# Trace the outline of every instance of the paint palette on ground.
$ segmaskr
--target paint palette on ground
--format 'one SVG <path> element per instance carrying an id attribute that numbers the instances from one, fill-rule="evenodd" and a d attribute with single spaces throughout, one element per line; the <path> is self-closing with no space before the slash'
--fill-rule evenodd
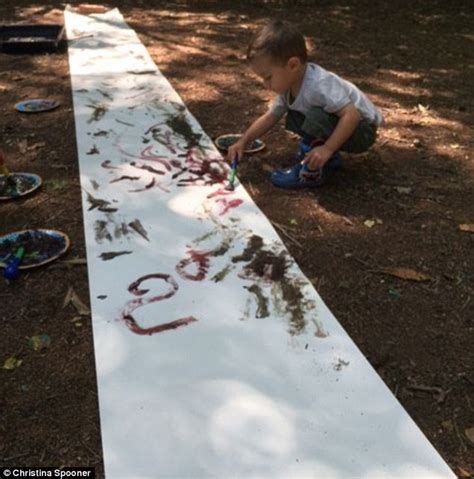
<path id="1" fill-rule="evenodd" d="M 24 248 L 24 254 L 22 262 L 18 269 L 29 269 L 41 266 L 56 260 L 68 250 L 70 243 L 68 236 L 60 231 L 45 229 L 29 229 L 9 233 L 0 237 L 0 266 L 5 266 L 11 256 L 13 256 L 20 247 Z"/>
<path id="2" fill-rule="evenodd" d="M 15 105 L 15 109 L 20 112 L 25 113 L 37 113 L 49 111 L 56 109 L 60 104 L 57 100 L 44 99 L 33 99 L 20 102 Z"/>
<path id="3" fill-rule="evenodd" d="M 224 152 L 228 151 L 228 148 L 235 143 L 241 138 L 242 134 L 225 134 L 227 135 L 222 135 L 216 138 L 215 143 L 219 150 Z M 250 154 L 258 152 L 264 149 L 266 145 L 263 141 L 259 139 L 255 139 L 247 145 L 244 151 L 246 154 Z"/>
<path id="4" fill-rule="evenodd" d="M 40 187 L 42 183 L 41 177 L 35 174 L 20 172 L 16 172 L 8 175 L 0 175 L 0 201 L 4 201 L 18 198 L 30 194 Z"/>
<path id="5" fill-rule="evenodd" d="M 64 35 L 64 25 L 51 24 L 35 25 L 8 25 L 0 26 L 0 49 L 8 53 L 32 53 L 50 51 L 56 51 Z"/>

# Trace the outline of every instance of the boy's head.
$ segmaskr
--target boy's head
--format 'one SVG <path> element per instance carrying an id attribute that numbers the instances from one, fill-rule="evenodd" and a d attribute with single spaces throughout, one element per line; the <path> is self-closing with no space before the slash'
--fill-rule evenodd
<path id="1" fill-rule="evenodd" d="M 254 36 L 247 49 L 247 58 L 254 72 L 262 78 L 266 87 L 279 94 L 285 93 L 299 77 L 307 61 L 307 51 L 304 37 L 295 26 L 282 21 L 275 20 L 268 23 L 259 31 Z"/>

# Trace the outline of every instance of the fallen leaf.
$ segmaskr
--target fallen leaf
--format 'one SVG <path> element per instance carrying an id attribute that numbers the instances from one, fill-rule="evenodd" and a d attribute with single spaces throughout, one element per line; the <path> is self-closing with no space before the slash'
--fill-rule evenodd
<path id="1" fill-rule="evenodd" d="M 44 334 L 43 335 L 39 335 L 31 337 L 28 341 L 28 345 L 32 350 L 37 351 L 41 351 L 41 350 L 49 348 L 49 347 L 51 343 L 51 339 L 48 335 Z"/>
<path id="2" fill-rule="evenodd" d="M 38 149 L 43 147 L 47 145 L 46 144 L 45 142 L 39 142 L 32 145 L 27 148 L 29 151 Z"/>
<path id="3" fill-rule="evenodd" d="M 61 179 L 52 179 L 44 182 L 45 188 L 49 191 L 60 191 L 68 187 L 68 181 Z"/>
<path id="4" fill-rule="evenodd" d="M 22 140 L 18 142 L 18 148 L 21 154 L 25 154 L 26 153 L 28 149 L 28 145 L 27 140 Z"/>
<path id="5" fill-rule="evenodd" d="M 369 228 L 373 228 L 371 227 L 375 226 L 376 222 L 373 220 L 365 220 L 364 223 L 365 226 Z"/>
<path id="6" fill-rule="evenodd" d="M 427 106 L 426 107 L 421 104 L 418 104 L 418 110 L 422 113 L 424 114 L 428 114 L 430 108 L 431 107 Z"/>
<path id="7" fill-rule="evenodd" d="M 460 230 L 464 232 L 467 232 L 474 233 L 474 224 L 460 224 L 459 227 Z"/>
<path id="8" fill-rule="evenodd" d="M 6 359 L 2 367 L 4 369 L 8 370 L 12 370 L 20 366 L 22 362 L 22 360 L 19 360 L 14 357 L 10 357 Z"/>
<path id="9" fill-rule="evenodd" d="M 396 191 L 400 194 L 410 194 L 412 190 L 412 188 L 410 187 L 395 187 Z"/>
<path id="10" fill-rule="evenodd" d="M 63 303 L 63 307 L 64 309 L 69 303 L 73 304 L 80 316 L 86 316 L 90 315 L 90 310 L 81 300 L 76 293 L 72 287 L 69 288 Z"/>
<path id="11" fill-rule="evenodd" d="M 474 445 L 474 427 L 473 427 L 466 429 L 465 432 L 466 437 L 468 438 L 470 442 Z"/>
<path id="12" fill-rule="evenodd" d="M 472 478 L 472 474 L 468 471 L 459 466 L 458 467 L 458 473 L 459 477 L 463 478 L 467 478 L 468 479 Z"/>
<path id="13" fill-rule="evenodd" d="M 431 277 L 412 269 L 408 268 L 398 267 L 393 268 L 385 268 L 380 270 L 382 273 L 396 277 L 400 279 L 415 281 L 419 282 L 428 281 L 432 279 Z"/>
<path id="14" fill-rule="evenodd" d="M 292 225 L 298 225 L 298 223 L 296 219 L 292 218 L 293 219 L 290 219 L 289 223 Z"/>
<path id="15" fill-rule="evenodd" d="M 452 144 L 449 146 L 453 149 L 459 149 L 460 147 L 460 145 L 458 144 Z"/>

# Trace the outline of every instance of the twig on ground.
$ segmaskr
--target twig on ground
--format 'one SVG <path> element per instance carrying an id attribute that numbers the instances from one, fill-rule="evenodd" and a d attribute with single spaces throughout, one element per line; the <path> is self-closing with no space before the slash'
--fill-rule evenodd
<path id="1" fill-rule="evenodd" d="M 418 391 L 422 392 L 433 393 L 434 397 L 439 404 L 443 403 L 451 390 L 451 388 L 447 390 L 443 390 L 442 388 L 434 386 L 429 386 L 414 384 L 407 386 L 407 389 Z"/>
<path id="2" fill-rule="evenodd" d="M 459 430 L 457 425 L 455 416 L 453 416 L 453 420 L 452 420 L 454 427 L 454 429 L 461 445 L 463 450 L 466 451 L 467 449 L 467 447 L 463 438 Z"/>
<path id="3" fill-rule="evenodd" d="M 0 458 L 0 461 L 5 462 L 7 462 L 13 459 L 17 459 L 21 457 L 23 457 L 29 455 L 28 451 L 27 453 L 23 453 L 8 457 L 4 458 Z"/>
<path id="4" fill-rule="evenodd" d="M 303 245 L 295 238 L 288 232 L 286 227 L 280 224 L 273 221 L 271 221 L 272 225 L 284 236 L 290 241 L 296 245 L 301 248 L 303 248 Z"/>

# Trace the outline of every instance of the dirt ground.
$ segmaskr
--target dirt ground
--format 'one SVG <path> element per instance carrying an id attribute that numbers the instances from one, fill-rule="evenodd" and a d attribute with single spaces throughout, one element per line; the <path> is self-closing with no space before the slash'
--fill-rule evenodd
<path id="1" fill-rule="evenodd" d="M 380 130 L 377 145 L 367 154 L 345 158 L 345 168 L 321 190 L 298 192 L 276 190 L 269 182 L 269 170 L 291 164 L 297 142 L 280 125 L 265 138 L 268 149 L 242 163 L 238 176 L 263 212 L 285 232 L 281 238 L 335 315 L 417 424 L 460 478 L 474 475 L 474 444 L 466 431 L 474 426 L 474 234 L 459 230 L 459 224 L 474 224 L 474 193 L 472 65 L 474 12 L 470 1 L 406 1 L 374 2 L 356 0 L 301 2 L 218 2 L 175 3 L 119 0 L 109 6 L 118 6 L 176 90 L 210 136 L 241 131 L 253 117 L 266 110 L 270 97 L 244 63 L 245 48 L 252 31 L 270 17 L 283 17 L 296 23 L 307 38 L 313 60 L 359 85 L 383 111 L 386 123 Z M 40 192 L 24 199 L 0 204 L 0 233 L 35 226 L 62 230 L 71 237 L 72 247 L 64 260 L 25 275 L 13 283 L 0 282 L 1 313 L 0 364 L 12 356 L 23 361 L 17 369 L 1 371 L 0 465 L 95 466 L 99 478 L 103 471 L 91 322 L 88 315 L 79 316 L 72 305 L 62 306 L 70 285 L 87 305 L 89 301 L 86 265 L 64 262 L 85 256 L 82 211 L 67 51 L 49 55 L 0 55 L 0 146 L 6 153 L 12 170 L 39 173 L 45 182 Z M 61 2 L 20 0 L 0 3 L 0 17 L 6 22 L 62 22 Z M 36 97 L 51 97 L 61 102 L 61 108 L 47 114 L 28 116 L 13 111 L 15 102 Z M 382 272 L 395 267 L 408 267 L 430 278 L 426 282 L 406 281 Z M 41 353 L 27 347 L 27 337 L 47 333 L 53 342 Z"/>

